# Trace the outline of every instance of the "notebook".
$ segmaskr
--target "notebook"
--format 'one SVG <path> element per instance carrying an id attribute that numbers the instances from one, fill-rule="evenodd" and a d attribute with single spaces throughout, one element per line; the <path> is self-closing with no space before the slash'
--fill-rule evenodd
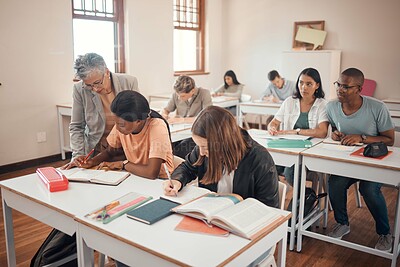
<path id="1" fill-rule="evenodd" d="M 127 217 L 136 220 L 150 225 L 172 214 L 171 209 L 179 205 L 180 204 L 164 199 L 160 198 L 138 208 L 130 211 L 127 213 Z"/>
<path id="2" fill-rule="evenodd" d="M 309 140 L 300 140 L 280 139 L 274 139 L 272 140 L 268 140 L 267 143 L 268 147 L 271 148 L 307 148 L 312 147 L 312 142 Z"/>
<path id="3" fill-rule="evenodd" d="M 131 173 L 123 171 L 98 170 L 79 168 L 73 168 L 68 170 L 64 170 L 58 169 L 62 174 L 64 174 L 69 181 L 86 182 L 109 185 L 117 185 L 127 178 Z"/>

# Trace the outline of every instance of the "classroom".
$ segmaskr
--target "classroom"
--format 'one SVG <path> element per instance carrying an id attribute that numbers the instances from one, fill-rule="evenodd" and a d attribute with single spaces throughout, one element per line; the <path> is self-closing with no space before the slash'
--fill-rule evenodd
<path id="1" fill-rule="evenodd" d="M 396 27 L 400 26 L 400 0 L 313 1 L 309 0 L 290 1 L 254 0 L 204 0 L 205 15 L 204 66 L 203 73 L 188 74 L 196 81 L 196 85 L 211 91 L 222 84 L 224 72 L 234 70 L 240 82 L 246 85 L 244 93 L 258 100 L 268 84 L 267 73 L 275 68 L 287 79 L 296 80 L 301 68 L 286 78 L 285 71 L 296 67 L 296 61 L 289 67 L 285 54 L 292 51 L 294 23 L 304 21 L 324 21 L 327 34 L 322 50 L 311 51 L 317 53 L 323 51 L 340 51 L 340 71 L 353 67 L 360 69 L 368 79 L 376 81 L 376 88 L 373 96 L 377 99 L 400 99 L 400 54 L 397 50 L 400 42 L 400 32 Z M 0 0 L 0 102 L 0 122 L 3 126 L 0 132 L 0 181 L 29 173 L 12 174 L 29 167 L 32 174 L 38 166 L 61 161 L 60 132 L 57 105 L 71 103 L 74 74 L 74 49 L 72 7 L 72 0 L 18 0 L 12 1 Z M 174 72 L 173 0 L 124 0 L 125 62 L 125 73 L 137 78 L 140 91 L 148 100 L 150 96 L 173 92 L 173 85 L 178 76 Z M 287 249 L 286 266 L 314 266 L 366 266 L 391 266 L 389 259 L 315 240 L 305 235 L 301 253 Z M 18 255 L 22 251 L 17 249 L 17 266 L 27 266 L 31 257 L 51 229 L 40 222 L 38 227 L 44 232 L 34 241 L 35 249 L 30 249 L 22 262 Z M 390 223 L 393 228 L 399 182 L 397 188 L 383 189 L 388 205 Z M 7 266 L 7 257 L 5 241 L 0 244 L 0 266 Z M 321 246 L 338 248 L 336 254 L 318 257 Z M 355 194 L 350 187 L 348 199 L 350 212 L 358 213 L 354 202 Z M 68 120 L 64 118 L 62 124 L 66 130 L 63 142 L 68 143 Z M 364 202 L 362 215 L 374 224 Z M 396 125 L 396 138 L 399 138 L 400 125 Z M 332 211 L 329 212 L 330 223 L 334 221 Z M 0 240 L 5 240 L 2 228 Z M 373 231 L 369 231 L 373 240 Z M 332 92 L 330 99 L 335 98 Z"/>

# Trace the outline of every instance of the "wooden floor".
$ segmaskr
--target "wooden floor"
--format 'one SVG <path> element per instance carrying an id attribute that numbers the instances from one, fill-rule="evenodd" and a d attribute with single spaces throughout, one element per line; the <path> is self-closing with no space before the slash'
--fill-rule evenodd
<path id="1" fill-rule="evenodd" d="M 344 266 L 390 266 L 390 260 L 375 256 L 305 237 L 303 240 L 303 248 L 301 253 L 293 251 L 287 251 L 287 266 L 319 266 L 323 267 Z M 14 210 L 13 215 L 17 262 L 17 266 L 29 266 L 30 260 L 50 231 L 50 227 Z M 354 188 L 349 189 L 348 208 L 350 216 L 351 233 L 343 239 L 351 241 L 355 240 L 359 243 L 373 247 L 377 240 L 374 222 L 363 201 L 363 208 L 356 208 L 355 203 Z M 397 190 L 392 188 L 386 187 L 382 189 L 387 202 L 390 218 L 391 226 L 393 229 L 394 213 L 396 202 Z M 2 207 L 0 207 L 1 212 L 0 219 L 0 267 L 7 266 L 4 229 Z M 37 167 L 0 175 L 0 180 L 16 177 L 34 172 Z M 329 212 L 329 216 L 328 229 L 319 228 L 314 230 L 326 233 L 333 222 L 333 212 Z M 60 166 L 66 161 L 61 161 L 51 165 L 56 166 Z M 290 200 L 291 193 L 289 190 L 286 204 Z M 114 265 L 111 261 L 105 266 L 110 267 Z M 396 267 L 400 267 L 399 261 Z"/>

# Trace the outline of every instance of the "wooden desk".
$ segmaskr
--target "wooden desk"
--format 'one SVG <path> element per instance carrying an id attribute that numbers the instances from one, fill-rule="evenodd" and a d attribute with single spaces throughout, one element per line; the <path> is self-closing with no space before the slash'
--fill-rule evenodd
<path id="1" fill-rule="evenodd" d="M 65 132 L 63 120 L 64 117 L 68 117 L 71 118 L 72 114 L 72 104 L 60 104 L 55 106 L 57 106 L 58 123 L 59 131 L 60 149 L 63 161 L 66 158 L 65 153 L 71 151 L 70 147 L 64 143 L 64 132 Z"/>
<path id="2" fill-rule="evenodd" d="M 263 237 L 258 240 L 251 241 L 231 234 L 227 237 L 220 237 L 177 231 L 173 230 L 181 219 L 181 215 L 174 214 L 150 226 L 123 216 L 108 224 L 104 224 L 88 219 L 83 216 L 77 216 L 78 228 L 78 257 L 82 266 L 93 266 L 93 257 L 88 252 L 94 249 L 126 264 L 136 266 L 246 266 L 279 241 L 279 259 L 280 267 L 285 265 L 287 221 L 279 226 Z M 125 186 L 133 189 L 138 192 L 158 198 L 162 193 L 161 180 L 151 181 L 134 176 Z M 279 210 L 284 215 L 289 215 L 287 211 Z"/>
<path id="3" fill-rule="evenodd" d="M 279 109 L 281 105 L 281 103 L 261 102 L 248 102 L 246 103 L 240 103 L 239 106 L 237 114 L 238 125 L 241 126 L 243 125 L 243 118 L 245 114 L 269 115 L 274 115 Z M 260 117 L 260 128 L 262 124 L 261 118 L 263 117 Z"/>
<path id="4" fill-rule="evenodd" d="M 302 163 L 302 158 L 300 153 L 308 148 L 269 148 L 267 144 L 267 139 L 261 135 L 262 133 L 266 133 L 266 131 L 254 129 L 248 131 L 251 137 L 257 142 L 267 148 L 273 159 L 276 165 L 282 165 L 280 166 L 290 167 L 294 165 L 294 177 L 299 177 L 300 173 L 300 167 Z M 290 234 L 290 238 L 289 249 L 292 250 L 294 249 L 295 239 L 295 233 L 299 225 L 292 223 L 288 230 Z M 294 179 L 293 188 L 293 199 L 298 199 L 298 189 L 300 185 L 299 183 L 299 179 Z M 297 218 L 297 205 L 292 205 L 292 218 Z M 322 139 L 313 138 L 312 141 L 313 145 L 320 143 Z"/>
<path id="5" fill-rule="evenodd" d="M 306 177 L 306 168 L 313 171 L 339 175 L 369 181 L 377 182 L 398 187 L 400 186 L 400 148 L 394 147 L 388 148 L 394 152 L 382 160 L 378 160 L 364 157 L 350 156 L 351 152 L 338 149 L 334 150 L 325 144 L 319 144 L 300 153 L 303 159 L 301 182 L 300 184 L 304 184 Z M 392 263 L 391 266 L 395 267 L 399 252 L 399 235 L 400 225 L 399 221 L 400 215 L 400 194 L 398 194 L 395 219 L 393 233 L 394 238 L 393 253 L 385 252 L 369 247 L 330 237 L 306 230 L 309 223 L 304 225 L 303 218 L 305 187 L 302 186 L 300 192 L 300 205 L 299 212 L 300 216 L 299 221 L 300 225 L 297 242 L 297 251 L 301 251 L 302 247 L 302 237 L 303 235 L 368 253 L 385 258 L 391 259 Z"/>

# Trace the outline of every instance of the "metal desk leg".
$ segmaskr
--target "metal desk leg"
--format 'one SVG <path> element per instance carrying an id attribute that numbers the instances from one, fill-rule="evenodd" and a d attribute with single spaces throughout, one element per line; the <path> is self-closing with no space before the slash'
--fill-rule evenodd
<path id="1" fill-rule="evenodd" d="M 400 191 L 399 189 L 398 194 L 396 206 L 396 210 L 394 226 L 393 233 L 394 234 L 393 252 L 392 258 L 391 267 L 396 267 L 397 258 L 400 252 L 399 250 L 400 228 L 400 221 L 399 223 L 400 215 Z M 399 186 L 400 188 L 400 183 Z"/>
<path id="2" fill-rule="evenodd" d="M 296 202 L 298 198 L 298 189 L 301 184 L 298 179 L 295 178 L 299 176 L 299 166 L 301 165 L 301 161 L 299 157 L 297 164 L 295 164 L 294 173 L 294 177 L 295 177 L 293 184 L 293 193 L 292 204 L 292 208 L 291 212 L 292 212 L 291 224 L 289 229 L 290 235 L 289 251 L 294 249 L 295 238 L 296 232 L 296 220 L 298 212 Z"/>
<path id="3" fill-rule="evenodd" d="M 78 266 L 81 267 L 94 266 L 94 251 L 88 247 L 83 239 L 80 234 L 79 224 L 77 224 L 76 239 L 77 237 L 77 250 Z"/>
<path id="4" fill-rule="evenodd" d="M 286 257 L 287 239 L 287 235 L 285 234 L 283 239 L 278 242 L 278 253 L 277 266 L 284 267 L 286 263 Z"/>
<path id="5" fill-rule="evenodd" d="M 62 158 L 62 160 L 65 160 L 66 157 L 64 149 L 64 137 L 63 120 L 63 116 L 61 114 L 59 110 L 58 111 L 58 121 L 59 131 L 60 147 Z"/>
<path id="6" fill-rule="evenodd" d="M 300 204 L 298 214 L 299 212 L 299 223 L 297 237 L 297 252 L 300 252 L 302 248 L 302 233 L 303 229 L 304 211 L 304 205 L 305 191 L 306 175 L 307 175 L 306 171 L 306 167 L 304 163 L 303 163 L 302 167 L 302 171 L 300 185 Z"/>
<path id="7" fill-rule="evenodd" d="M 13 267 L 17 266 L 16 265 L 16 256 L 15 251 L 14 236 L 13 225 L 12 210 L 7 204 L 4 198 L 4 194 L 2 194 L 3 214 L 4 221 L 4 225 L 6 244 L 7 258 L 8 266 Z"/>

